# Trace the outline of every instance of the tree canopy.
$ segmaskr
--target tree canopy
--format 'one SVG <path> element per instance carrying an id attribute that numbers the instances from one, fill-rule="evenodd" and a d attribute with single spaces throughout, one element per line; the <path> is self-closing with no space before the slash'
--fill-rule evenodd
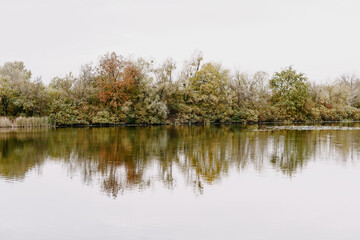
<path id="1" fill-rule="evenodd" d="M 298 73 L 291 67 L 286 68 L 280 72 L 276 72 L 272 78 L 269 83 L 273 93 L 272 99 L 274 103 L 278 104 L 284 107 L 289 114 L 294 114 L 298 111 L 304 111 L 304 105 L 308 99 L 310 95 L 310 85 L 307 79 L 303 73 Z"/>

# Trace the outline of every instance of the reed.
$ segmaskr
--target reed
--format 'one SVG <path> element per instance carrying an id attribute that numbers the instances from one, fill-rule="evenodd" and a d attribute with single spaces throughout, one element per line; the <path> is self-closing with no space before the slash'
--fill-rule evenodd
<path id="1" fill-rule="evenodd" d="M 18 117 L 12 120 L 6 117 L 0 117 L 0 128 L 21 128 L 40 127 L 49 127 L 53 126 L 48 117 Z"/>
<path id="2" fill-rule="evenodd" d="M 0 127 L 9 128 L 7 127 L 12 127 L 12 122 L 8 119 L 10 118 L 4 117 L 0 117 Z"/>

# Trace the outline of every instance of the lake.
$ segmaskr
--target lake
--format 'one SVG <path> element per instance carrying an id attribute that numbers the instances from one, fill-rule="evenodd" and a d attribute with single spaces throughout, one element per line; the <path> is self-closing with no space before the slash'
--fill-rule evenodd
<path id="1" fill-rule="evenodd" d="M 33 129 L 0 129 L 0 240 L 20 239 L 35 240 L 62 239 L 155 239 L 287 239 L 360 239 L 360 125 L 356 123 L 342 124 L 276 126 L 272 125 L 192 126 L 162 126 L 140 127 Z"/>

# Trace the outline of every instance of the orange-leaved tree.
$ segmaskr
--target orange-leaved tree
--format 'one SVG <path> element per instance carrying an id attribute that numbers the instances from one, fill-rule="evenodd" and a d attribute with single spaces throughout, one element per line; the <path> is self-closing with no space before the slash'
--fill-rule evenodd
<path id="1" fill-rule="evenodd" d="M 121 106 L 125 102 L 129 100 L 132 91 L 137 81 L 141 76 L 141 72 L 137 66 L 133 62 L 124 59 L 121 55 L 117 55 L 114 51 L 110 54 L 106 54 L 101 58 L 98 71 L 99 71 L 96 83 L 98 90 L 98 94 L 100 101 L 104 103 L 107 106 L 115 109 Z"/>

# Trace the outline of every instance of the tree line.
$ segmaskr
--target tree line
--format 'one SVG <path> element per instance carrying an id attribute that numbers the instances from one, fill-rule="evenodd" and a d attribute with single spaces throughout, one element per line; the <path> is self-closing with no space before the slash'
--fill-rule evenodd
<path id="1" fill-rule="evenodd" d="M 290 66 L 270 75 L 262 71 L 251 74 L 239 71 L 230 71 L 218 63 L 204 61 L 201 53 L 194 54 L 178 72 L 175 60 L 167 59 L 162 64 L 140 58 L 127 58 L 112 52 L 102 56 L 96 65 L 87 64 L 82 66 L 77 76 L 71 73 L 53 78 L 49 84 L 45 85 L 40 78 L 32 78 L 31 71 L 26 68 L 23 62 L 6 62 L 0 69 L 0 116 L 13 117 L 48 117 L 55 125 L 96 124 L 174 124 L 207 123 L 264 122 L 289 121 L 327 121 L 360 120 L 360 78 L 355 75 L 342 75 L 331 83 L 323 84 L 311 83 L 307 77 Z"/>

